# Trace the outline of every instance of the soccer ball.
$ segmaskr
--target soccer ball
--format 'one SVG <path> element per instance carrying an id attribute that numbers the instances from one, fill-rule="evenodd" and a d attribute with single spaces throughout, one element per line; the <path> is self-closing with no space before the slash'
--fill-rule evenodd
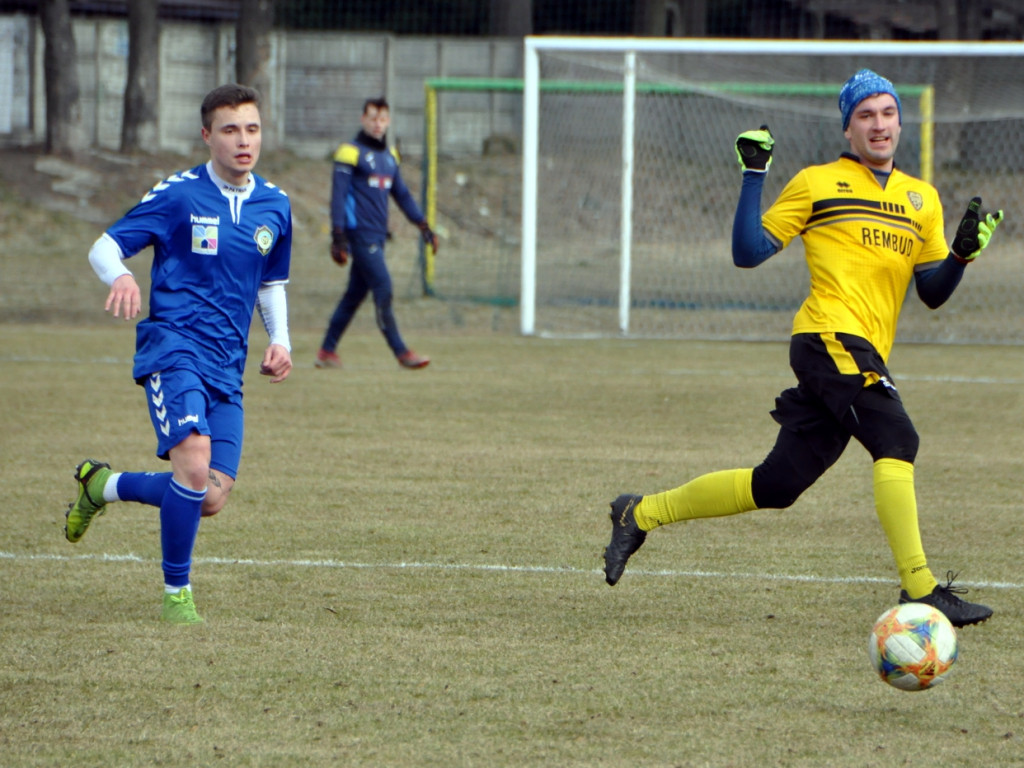
<path id="1" fill-rule="evenodd" d="M 927 689 L 939 684 L 950 672 L 958 656 L 958 643 L 955 630 L 947 618 L 934 607 L 921 603 L 908 602 L 895 607 L 882 614 L 875 623 L 870 636 L 868 649 L 872 664 L 883 681 L 901 690 L 916 691 Z"/>

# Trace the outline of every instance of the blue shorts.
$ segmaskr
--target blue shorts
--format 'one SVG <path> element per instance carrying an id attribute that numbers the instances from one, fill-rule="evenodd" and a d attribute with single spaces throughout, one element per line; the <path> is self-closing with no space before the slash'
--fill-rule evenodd
<path id="1" fill-rule="evenodd" d="M 244 429 L 244 413 L 241 393 L 227 395 L 209 387 L 193 372 L 181 368 L 155 373 L 140 381 L 145 390 L 149 412 L 157 437 L 157 457 L 168 460 L 169 451 L 192 433 L 209 436 L 211 440 L 211 467 L 235 480 L 240 462 Z"/>

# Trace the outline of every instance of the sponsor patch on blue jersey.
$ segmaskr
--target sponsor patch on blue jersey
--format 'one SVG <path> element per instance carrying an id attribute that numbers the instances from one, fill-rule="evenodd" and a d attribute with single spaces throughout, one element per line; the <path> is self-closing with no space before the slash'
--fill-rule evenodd
<path id="1" fill-rule="evenodd" d="M 192 252 L 197 254 L 212 255 L 217 255 L 218 233 L 218 226 L 196 225 L 192 225 Z"/>

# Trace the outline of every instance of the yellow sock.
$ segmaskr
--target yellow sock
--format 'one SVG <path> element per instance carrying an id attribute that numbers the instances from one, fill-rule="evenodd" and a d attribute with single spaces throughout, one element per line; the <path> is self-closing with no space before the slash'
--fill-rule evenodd
<path id="1" fill-rule="evenodd" d="M 885 532 L 897 566 L 902 587 L 911 598 L 920 598 L 930 593 L 937 583 L 927 564 L 920 536 L 912 464 L 896 459 L 881 459 L 874 463 L 874 491 L 876 508 L 879 520 Z"/>
<path id="2" fill-rule="evenodd" d="M 637 524 L 642 530 L 649 531 L 658 526 L 689 519 L 726 516 L 756 509 L 752 494 L 751 485 L 753 470 L 748 468 L 721 471 L 705 474 L 675 489 L 644 497 L 634 511 Z"/>

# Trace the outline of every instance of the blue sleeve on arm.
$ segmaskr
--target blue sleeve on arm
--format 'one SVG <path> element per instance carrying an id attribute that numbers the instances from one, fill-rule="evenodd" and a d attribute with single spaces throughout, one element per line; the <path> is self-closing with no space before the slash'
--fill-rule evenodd
<path id="1" fill-rule="evenodd" d="M 915 272 L 915 286 L 919 297 L 929 308 L 934 309 L 942 305 L 952 294 L 958 285 L 963 275 L 966 266 L 950 255 L 937 266 Z"/>
<path id="2" fill-rule="evenodd" d="M 414 199 L 411 192 L 405 184 L 397 168 L 396 169 L 392 185 L 391 193 L 399 207 L 410 222 L 417 224 L 425 219 Z"/>
<path id="3" fill-rule="evenodd" d="M 332 227 L 347 228 L 345 204 L 352 179 L 353 168 L 342 163 L 335 162 L 333 166 L 332 177 L 331 216 Z"/>
<path id="4" fill-rule="evenodd" d="M 734 263 L 737 267 L 748 268 L 756 267 L 776 253 L 779 247 L 766 236 L 761 219 L 761 193 L 766 173 L 744 172 L 742 186 L 733 224 L 732 239 L 732 250 Z"/>

